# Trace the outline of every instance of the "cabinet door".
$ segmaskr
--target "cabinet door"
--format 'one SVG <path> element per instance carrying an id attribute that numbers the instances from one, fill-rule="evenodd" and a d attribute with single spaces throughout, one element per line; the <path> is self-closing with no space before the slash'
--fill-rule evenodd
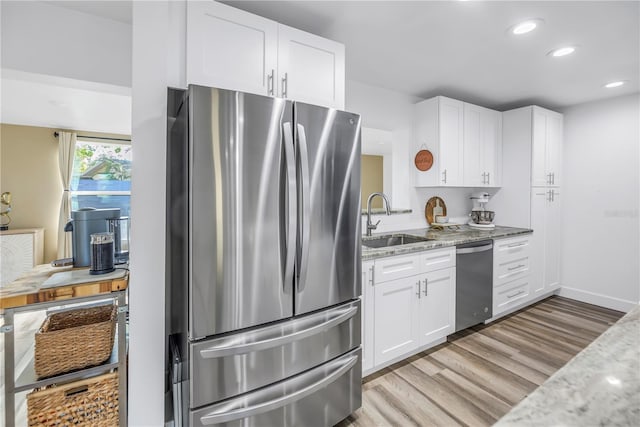
<path id="1" fill-rule="evenodd" d="M 501 112 L 487 109 L 483 109 L 483 113 L 481 116 L 481 127 L 480 125 L 482 156 L 481 160 L 486 176 L 486 186 L 496 187 L 501 185 L 502 122 L 502 117 Z"/>
<path id="2" fill-rule="evenodd" d="M 419 337 L 416 332 L 419 320 L 418 315 L 418 309 L 422 276 L 414 276 L 406 278 L 374 285 L 375 293 L 374 345 L 375 351 L 374 358 L 375 366 L 384 363 L 409 352 L 418 347 L 418 341 Z"/>
<path id="3" fill-rule="evenodd" d="M 531 228 L 533 231 L 531 238 L 531 256 L 530 260 L 531 278 L 531 295 L 535 297 L 545 290 L 544 284 L 545 256 L 546 222 L 545 220 L 547 200 L 549 196 L 549 190 L 545 188 L 533 188 L 531 199 Z"/>
<path id="4" fill-rule="evenodd" d="M 547 193 L 551 192 L 550 196 L 550 200 L 547 200 L 545 215 L 545 236 L 544 255 L 545 259 L 544 264 L 544 290 L 549 291 L 560 287 L 560 244 L 561 226 L 560 193 L 558 189 L 548 189 Z"/>
<path id="5" fill-rule="evenodd" d="M 455 268 L 449 268 L 425 274 L 421 285 L 420 314 L 420 320 L 418 330 L 420 336 L 419 343 L 420 346 L 425 345 L 438 339 L 446 336 L 454 332 L 455 324 Z"/>
<path id="6" fill-rule="evenodd" d="M 563 124 L 563 116 L 560 114 L 552 112 L 548 112 L 547 119 L 547 132 L 546 155 L 546 174 L 550 174 L 550 180 L 549 185 L 554 186 L 560 186 L 561 182 L 562 156 Z"/>
<path id="7" fill-rule="evenodd" d="M 465 186 L 480 187 L 486 186 L 486 172 L 483 162 L 482 143 L 482 112 L 480 107 L 466 103 L 464 105 L 464 131 L 463 154 L 463 180 Z"/>
<path id="8" fill-rule="evenodd" d="M 374 301 L 375 295 L 374 290 L 374 261 L 368 261 L 362 263 L 362 317 L 361 321 L 362 327 L 362 344 L 363 348 L 362 357 L 362 370 L 366 371 L 373 368 L 374 340 Z"/>
<path id="9" fill-rule="evenodd" d="M 28 233 L 23 234 L 6 234 L 0 236 L 0 265 L 2 274 L 0 274 L 0 285 L 3 286 L 10 283 L 34 267 L 34 234 Z"/>
<path id="10" fill-rule="evenodd" d="M 501 113 L 487 108 L 465 103 L 464 109 L 463 176 L 464 186 L 481 187 L 498 186 L 500 177 L 499 160 L 501 145 Z"/>
<path id="11" fill-rule="evenodd" d="M 277 51 L 278 23 L 217 2 L 194 1 L 187 3 L 187 32 L 186 69 L 187 83 L 241 91 L 265 95 L 276 93 L 272 91 L 277 65 Z"/>
<path id="12" fill-rule="evenodd" d="M 278 25 L 278 92 L 280 96 L 298 101 L 340 109 L 344 110 L 345 84 L 345 72 L 344 45 L 300 30 L 283 25 Z"/>
<path id="13" fill-rule="evenodd" d="M 462 186 L 462 181 L 463 129 L 464 131 L 463 120 L 463 102 L 443 97 L 439 97 L 439 122 L 440 156 L 440 175 L 439 180 L 440 186 Z"/>
<path id="14" fill-rule="evenodd" d="M 547 116 L 545 112 L 538 108 L 534 107 L 533 109 L 532 162 L 532 186 L 544 186 L 549 184 L 549 179 L 547 175 L 546 166 L 547 122 Z"/>

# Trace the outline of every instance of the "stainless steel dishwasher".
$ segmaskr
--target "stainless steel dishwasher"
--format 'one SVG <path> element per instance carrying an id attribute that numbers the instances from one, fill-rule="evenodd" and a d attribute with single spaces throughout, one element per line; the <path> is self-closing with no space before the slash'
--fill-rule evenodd
<path id="1" fill-rule="evenodd" d="M 486 240 L 457 246 L 456 251 L 456 321 L 455 328 L 456 332 L 469 327 L 483 322 L 492 317 L 493 275 L 493 240 Z"/>

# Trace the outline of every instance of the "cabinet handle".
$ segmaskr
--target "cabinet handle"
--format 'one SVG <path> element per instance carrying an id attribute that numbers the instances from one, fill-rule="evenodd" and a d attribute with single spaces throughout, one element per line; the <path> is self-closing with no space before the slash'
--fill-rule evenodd
<path id="1" fill-rule="evenodd" d="M 526 266 L 523 264 L 519 264 L 521 265 L 518 265 L 514 267 L 508 268 L 508 271 L 512 271 L 520 268 Z"/>
<path id="2" fill-rule="evenodd" d="M 443 183 L 447 184 L 447 171 L 445 168 L 443 171 Z"/>
<path id="3" fill-rule="evenodd" d="M 506 247 L 510 248 L 513 248 L 523 246 L 527 244 L 524 242 L 520 243 L 517 243 L 511 244 Z"/>
<path id="4" fill-rule="evenodd" d="M 487 185 L 490 185 L 490 174 L 491 173 L 487 172 Z"/>
<path id="5" fill-rule="evenodd" d="M 288 86 L 288 73 L 284 73 L 284 77 L 282 79 L 282 96 L 283 98 L 287 98 Z"/>
<path id="6" fill-rule="evenodd" d="M 519 295 L 523 293 L 525 293 L 524 289 L 519 291 L 513 294 L 509 295 L 507 295 L 507 298 L 512 298 Z"/>
<path id="7" fill-rule="evenodd" d="M 268 94 L 273 96 L 274 94 L 274 79 L 275 71 L 276 70 L 272 69 L 270 75 L 268 75 Z"/>
<path id="8" fill-rule="evenodd" d="M 483 172 L 482 175 L 482 183 L 485 184 L 486 184 L 486 173 Z"/>
<path id="9" fill-rule="evenodd" d="M 555 185 L 555 173 L 553 173 L 555 172 L 551 173 L 552 181 L 552 185 Z"/>
<path id="10" fill-rule="evenodd" d="M 424 287 L 425 285 L 424 291 L 424 295 L 425 297 L 428 296 L 428 280 L 426 277 L 424 280 Z"/>
<path id="11" fill-rule="evenodd" d="M 370 282 L 371 286 L 374 286 L 374 274 L 375 270 L 373 265 L 371 268 L 370 266 Z"/>
<path id="12" fill-rule="evenodd" d="M 420 300 L 421 297 L 421 288 L 420 290 L 421 285 L 421 281 L 419 279 L 417 283 L 416 282 L 417 288 L 417 295 Z"/>
<path id="13" fill-rule="evenodd" d="M 546 175 L 547 179 L 546 181 L 547 185 L 551 185 L 551 173 L 549 173 Z"/>
<path id="14" fill-rule="evenodd" d="M 547 200 L 548 202 L 552 202 L 552 190 L 548 190 L 547 193 L 548 197 Z"/>

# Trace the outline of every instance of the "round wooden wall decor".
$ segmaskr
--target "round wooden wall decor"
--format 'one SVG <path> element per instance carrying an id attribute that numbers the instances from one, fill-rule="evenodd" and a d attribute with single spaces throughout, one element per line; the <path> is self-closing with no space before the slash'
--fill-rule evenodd
<path id="1" fill-rule="evenodd" d="M 419 171 L 428 171 L 432 167 L 433 163 L 433 155 L 429 150 L 423 149 L 416 154 L 414 161 L 415 165 Z"/>

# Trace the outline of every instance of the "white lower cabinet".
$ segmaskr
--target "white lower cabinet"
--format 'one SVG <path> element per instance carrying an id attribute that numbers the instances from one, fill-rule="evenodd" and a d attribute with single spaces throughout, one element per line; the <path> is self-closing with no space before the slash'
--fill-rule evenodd
<path id="1" fill-rule="evenodd" d="M 418 333 L 420 336 L 419 345 L 425 345 L 436 340 L 447 336 L 454 332 L 455 324 L 455 287 L 456 283 L 455 268 L 447 268 L 425 274 L 422 285 L 421 294 L 419 301 L 419 322 Z"/>
<path id="2" fill-rule="evenodd" d="M 374 345 L 375 350 L 374 361 L 376 365 L 381 364 L 396 358 L 418 347 L 419 343 L 418 324 L 420 317 L 419 310 L 420 306 L 418 297 L 420 293 L 421 281 L 419 276 L 412 276 L 407 278 L 399 279 L 375 285 L 375 311 L 374 328 L 375 332 Z"/>
<path id="3" fill-rule="evenodd" d="M 374 327 L 373 323 L 374 305 L 374 289 L 373 285 L 374 261 L 365 261 L 362 265 L 362 302 L 361 306 L 362 312 L 361 320 L 362 330 L 361 336 L 363 349 L 362 354 L 362 369 L 366 371 L 373 368 L 374 364 Z"/>
<path id="4" fill-rule="evenodd" d="M 531 212 L 531 227 L 534 231 L 532 241 L 533 255 L 533 285 L 532 294 L 536 296 L 557 289 L 560 285 L 560 223 L 561 219 L 560 204 L 560 193 L 558 188 L 533 187 L 532 191 Z"/>
<path id="5" fill-rule="evenodd" d="M 455 316 L 455 247 L 428 251 L 418 254 L 385 258 L 363 262 L 363 349 L 363 370 L 366 375 L 388 364 L 392 361 L 407 357 L 454 332 Z"/>

